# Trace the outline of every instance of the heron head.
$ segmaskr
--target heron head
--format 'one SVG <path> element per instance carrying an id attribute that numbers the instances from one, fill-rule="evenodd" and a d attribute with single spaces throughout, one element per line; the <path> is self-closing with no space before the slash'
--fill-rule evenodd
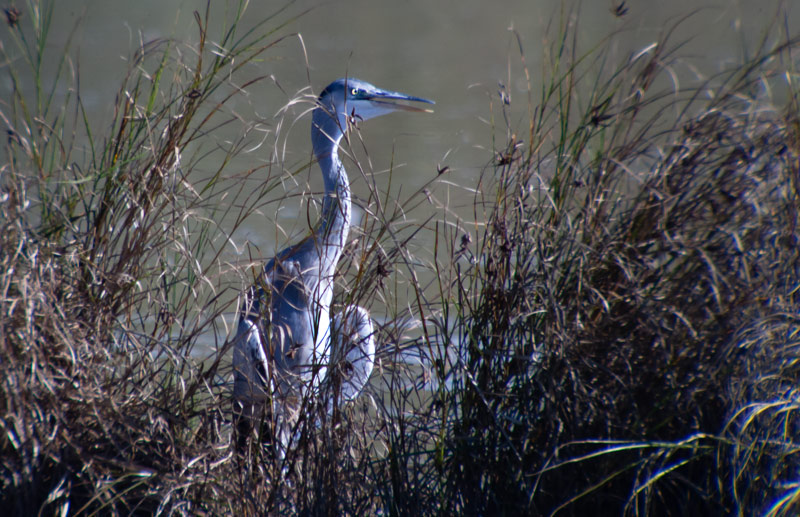
<path id="1" fill-rule="evenodd" d="M 346 121 L 346 116 L 360 120 L 365 120 L 396 111 L 430 112 L 431 110 L 416 106 L 408 103 L 422 103 L 433 104 L 433 101 L 393 91 L 385 90 L 366 82 L 353 78 L 342 78 L 335 81 L 323 90 L 318 101 L 319 106 L 331 115 L 335 114 L 340 123 Z"/>

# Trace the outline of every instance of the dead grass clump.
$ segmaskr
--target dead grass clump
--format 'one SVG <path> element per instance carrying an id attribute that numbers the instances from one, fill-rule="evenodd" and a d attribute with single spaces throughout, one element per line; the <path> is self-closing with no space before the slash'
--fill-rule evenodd
<path id="1" fill-rule="evenodd" d="M 281 181 L 293 180 L 311 164 L 301 163 L 296 170 L 283 170 L 284 161 L 261 156 L 249 163 L 264 163 L 230 178 L 230 161 L 252 143 L 249 124 L 221 137 L 217 132 L 242 121 L 242 116 L 226 106 L 231 99 L 241 100 L 266 71 L 261 58 L 280 41 L 267 26 L 278 18 L 242 27 L 244 3 L 230 3 L 234 15 L 222 35 L 211 43 L 211 8 L 195 17 L 200 35 L 194 46 L 163 39 L 146 43 L 131 57 L 131 67 L 117 96 L 108 132 L 96 132 L 85 115 L 68 49 L 58 48 L 58 74 L 41 77 L 37 62 L 49 62 L 48 28 L 56 12 L 56 2 L 39 2 L 9 34 L 10 43 L 1 47 L 12 89 L 11 99 L 0 105 L 0 115 L 9 133 L 0 181 L 0 274 L 3 383 L 0 387 L 0 503 L 9 515 L 61 514 L 146 515 L 374 514 L 414 492 L 400 489 L 408 467 L 426 460 L 407 460 L 395 442 L 422 449 L 418 440 L 405 438 L 406 424 L 428 423 L 421 406 L 408 400 L 399 376 L 387 375 L 399 396 L 390 409 L 380 404 L 349 406 L 328 416 L 327 405 L 308 399 L 285 462 L 277 460 L 267 443 L 249 439 L 241 450 L 231 445 L 230 361 L 228 337 L 234 333 L 223 317 L 237 313 L 237 299 L 263 266 L 260 256 L 250 262 L 230 257 L 231 236 L 250 216 L 264 217 L 266 198 L 284 196 Z M 421 229 L 404 221 L 404 207 L 387 209 L 363 239 L 346 264 L 355 269 L 353 285 L 337 296 L 348 304 L 377 291 L 391 301 L 393 290 L 383 283 L 395 262 L 408 271 L 414 265 L 405 245 Z M 381 342 L 397 343 L 397 351 L 381 353 L 389 364 L 409 340 L 391 313 L 379 329 Z M 203 340 L 214 342 L 211 356 L 197 345 Z M 378 198 L 374 191 L 364 210 L 371 213 Z M 32 92 L 22 87 L 29 79 L 41 87 Z M 408 321 L 410 312 L 401 307 L 397 321 Z M 292 99 L 283 113 L 305 99 Z M 64 99 L 56 91 L 71 92 Z"/>
<path id="2" fill-rule="evenodd" d="M 226 383 L 219 359 L 206 361 L 193 355 L 200 335 L 227 335 L 218 327 L 221 312 L 232 311 L 243 276 L 225 279 L 221 272 L 237 270 L 221 258 L 226 239 L 215 223 L 225 210 L 239 210 L 239 222 L 252 213 L 260 195 L 271 188 L 269 180 L 231 205 L 219 203 L 220 196 L 231 193 L 222 182 L 220 171 L 243 144 L 244 139 L 215 146 L 217 161 L 196 142 L 236 119 L 224 107 L 242 88 L 232 82 L 243 65 L 270 49 L 275 42 L 261 24 L 240 36 L 238 17 L 214 46 L 207 42 L 209 13 L 195 15 L 200 35 L 195 47 L 162 40 L 144 45 L 131 59 L 131 68 L 118 94 L 108 136 L 95 134 L 85 115 L 68 49 L 45 44 L 56 10 L 55 2 L 36 3 L 8 33 L 1 50 L 12 94 L 0 104 L 0 117 L 6 126 L 5 160 L 0 173 L 0 287 L 0 355 L 4 372 L 0 389 L 0 503 L 7 515 L 82 514 L 228 513 L 236 506 L 228 495 L 243 491 L 228 446 Z M 53 60 L 59 65 L 45 77 L 39 63 Z M 206 180 L 198 180 L 192 173 L 202 158 Z M 218 342 L 220 358 L 226 349 Z M 33 92 L 22 85 L 35 84 Z"/>
<path id="3" fill-rule="evenodd" d="M 376 319 L 381 359 L 371 386 L 359 402 L 328 414 L 327 405 L 308 399 L 284 463 L 260 440 L 246 440 L 241 451 L 232 446 L 227 336 L 233 333 L 219 315 L 236 313 L 236 300 L 261 264 L 230 264 L 222 253 L 233 230 L 216 225 L 226 216 L 240 224 L 264 206 L 262 198 L 296 170 L 274 174 L 270 164 L 226 182 L 224 171 L 248 137 L 205 144 L 218 128 L 240 120 L 225 104 L 261 77 L 240 79 L 249 63 L 275 44 L 262 24 L 240 33 L 241 9 L 216 45 L 208 43 L 209 15 L 197 16 L 200 42 L 192 48 L 161 40 L 141 48 L 119 94 L 108 136 L 93 134 L 76 93 L 58 101 L 32 62 L 3 55 L 3 62 L 28 65 L 28 71 L 7 67 L 13 96 L 0 107 L 8 135 L 0 178 L 0 405 L 0 504 L 10 514 L 471 514 L 787 514 L 798 509 L 798 353 L 800 120 L 796 87 L 797 41 L 787 38 L 731 71 L 689 88 L 665 91 L 663 77 L 681 62 L 668 37 L 612 68 L 611 44 L 579 56 L 569 27 L 552 46 L 540 99 L 528 101 L 528 127 L 508 129 L 475 192 L 476 229 L 452 234 L 453 221 L 411 221 L 406 215 L 436 197 L 426 187 L 394 205 L 373 190 L 362 203 L 368 222 L 355 231 L 340 270 L 337 303 L 381 304 L 385 317 Z M 44 2 L 8 31 L 20 57 L 43 53 L 54 4 Z M 426 254 L 414 254 L 414 240 L 429 229 L 435 238 L 430 280 L 420 280 Z M 197 359 L 197 342 L 216 335 L 214 356 Z M 21 87 L 24 74 L 40 81 L 32 102 Z M 502 91 L 502 115 L 509 121 L 516 101 Z M 253 171 L 268 176 L 256 189 L 248 182 Z M 55 82 L 70 69 L 66 49 Z"/>
<path id="4" fill-rule="evenodd" d="M 686 514 L 701 511 L 760 512 L 779 497 L 784 511 L 797 496 L 796 413 L 797 346 L 798 268 L 798 106 L 795 91 L 779 106 L 763 95 L 763 82 L 782 81 L 784 70 L 796 65 L 797 42 L 793 40 L 764 51 L 748 63 L 693 90 L 660 94 L 651 88 L 676 60 L 666 40 L 622 65 L 607 82 L 594 84 L 588 102 L 577 101 L 587 56 L 576 59 L 560 47 L 552 77 L 545 78 L 541 104 L 532 109 L 529 143 L 510 132 L 482 191 L 492 193 L 477 200 L 488 216 L 486 230 L 476 248 L 474 265 L 453 277 L 460 290 L 465 333 L 455 368 L 462 377 L 451 397 L 457 409 L 451 428 L 446 501 L 456 510 L 505 508 L 507 512 L 587 514 Z M 575 105 L 589 106 L 583 114 L 569 111 Z"/>

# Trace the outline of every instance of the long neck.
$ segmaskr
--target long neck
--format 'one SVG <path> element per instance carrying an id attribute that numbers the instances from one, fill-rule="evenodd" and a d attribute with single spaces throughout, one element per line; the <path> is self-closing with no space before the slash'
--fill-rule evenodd
<path id="1" fill-rule="evenodd" d="M 321 217 L 313 232 L 313 237 L 320 251 L 323 261 L 328 268 L 335 268 L 348 235 L 351 218 L 351 196 L 347 174 L 338 155 L 338 147 L 343 135 L 340 125 L 323 109 L 317 107 L 313 116 L 311 135 L 313 150 L 322 172 L 325 188 Z"/>

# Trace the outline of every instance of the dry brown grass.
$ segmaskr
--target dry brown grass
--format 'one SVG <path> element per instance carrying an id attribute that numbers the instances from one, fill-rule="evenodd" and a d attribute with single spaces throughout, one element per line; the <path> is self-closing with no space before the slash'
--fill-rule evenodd
<path id="1" fill-rule="evenodd" d="M 45 87 L 33 103 L 19 87 L 0 109 L 9 133 L 0 176 L 0 360 L 4 369 L 0 394 L 0 504 L 10 514 L 207 514 L 571 514 L 685 515 L 697 513 L 788 514 L 797 509 L 798 361 L 800 123 L 796 85 L 797 41 L 786 36 L 729 72 L 677 92 L 659 90 L 672 64 L 681 59 L 667 37 L 646 52 L 621 60 L 602 46 L 582 55 L 574 44 L 575 27 L 565 27 L 552 47 L 540 97 L 529 101 L 527 127 L 506 128 L 476 190 L 475 223 L 405 222 L 403 212 L 428 199 L 422 190 L 396 210 L 373 210 L 342 266 L 337 302 L 386 305 L 379 329 L 383 369 L 364 398 L 331 417 L 310 401 L 285 465 L 277 462 L 264 445 L 251 440 L 241 452 L 231 445 L 228 334 L 219 315 L 235 313 L 237 297 L 261 262 L 231 264 L 223 252 L 232 229 L 216 225 L 224 216 L 238 225 L 260 211 L 288 171 L 275 164 L 237 174 L 233 184 L 222 179 L 248 136 L 223 146 L 213 131 L 236 121 L 225 102 L 255 82 L 244 63 L 271 50 L 277 18 L 239 35 L 236 24 L 210 44 L 214 22 L 199 15 L 197 45 L 174 52 L 174 42 L 156 42 L 139 53 L 120 93 L 109 135 L 92 134 L 77 95 L 58 105 Z M 436 240 L 431 284 L 423 283 L 425 261 L 409 252 L 422 232 Z M 205 180 L 192 175 L 210 138 L 223 158 Z M 29 13 L 12 30 L 36 36 L 18 45 L 46 39 L 46 24 Z M 217 355 L 206 361 L 196 355 L 199 339 L 216 335 Z M 401 364 L 399 350 L 417 350 L 427 361 L 419 368 Z M 15 86 L 24 70 L 5 69 Z M 83 136 L 91 143 L 89 150 L 73 148 Z M 497 121 L 513 108 L 499 102 Z M 781 99 L 768 97 L 767 91 L 786 91 Z"/>
<path id="2" fill-rule="evenodd" d="M 797 502 L 797 451 L 798 305 L 800 262 L 798 255 L 798 161 L 800 150 L 797 89 L 781 101 L 765 97 L 765 84 L 781 83 L 797 63 L 796 39 L 763 49 L 753 60 L 694 89 L 666 94 L 651 89 L 676 59 L 666 39 L 645 54 L 626 62 L 593 88 L 586 113 L 570 113 L 563 108 L 579 104 L 577 80 L 585 65 L 573 57 L 562 70 L 555 68 L 531 122 L 531 140 L 522 143 L 512 133 L 484 180 L 486 230 L 472 252 L 478 262 L 453 275 L 465 328 L 458 390 L 441 396 L 457 408 L 449 437 L 444 502 L 455 511 L 585 515 L 592 514 L 670 515 L 765 512 L 771 506 L 784 513 Z"/>

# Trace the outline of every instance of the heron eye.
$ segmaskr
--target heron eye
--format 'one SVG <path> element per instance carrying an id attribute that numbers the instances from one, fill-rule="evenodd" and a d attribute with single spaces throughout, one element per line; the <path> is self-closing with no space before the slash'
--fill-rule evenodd
<path id="1" fill-rule="evenodd" d="M 354 88 L 352 88 L 351 91 L 351 95 L 356 96 L 358 93 L 358 89 Z"/>

